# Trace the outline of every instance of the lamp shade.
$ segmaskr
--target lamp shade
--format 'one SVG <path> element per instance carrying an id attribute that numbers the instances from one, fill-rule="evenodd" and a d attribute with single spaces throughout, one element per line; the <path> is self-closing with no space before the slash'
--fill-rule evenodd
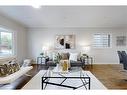
<path id="1" fill-rule="evenodd" d="M 48 46 L 42 46 L 42 51 L 44 54 L 44 56 L 47 56 L 49 48 Z"/>
<path id="2" fill-rule="evenodd" d="M 90 46 L 83 46 L 83 51 L 85 52 L 89 52 L 90 50 Z"/>
<path id="3" fill-rule="evenodd" d="M 44 46 L 42 47 L 42 51 L 47 51 L 48 49 L 48 47 Z"/>

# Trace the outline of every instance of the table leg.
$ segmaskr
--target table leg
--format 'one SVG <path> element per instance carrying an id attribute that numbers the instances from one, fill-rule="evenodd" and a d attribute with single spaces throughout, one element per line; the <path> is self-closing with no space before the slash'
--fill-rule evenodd
<path id="1" fill-rule="evenodd" d="M 42 91 L 43 89 L 44 78 L 42 76 Z"/>

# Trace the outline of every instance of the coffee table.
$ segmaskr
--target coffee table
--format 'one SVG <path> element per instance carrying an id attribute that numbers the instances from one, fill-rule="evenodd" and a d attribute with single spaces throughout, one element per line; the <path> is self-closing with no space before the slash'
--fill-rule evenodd
<path id="1" fill-rule="evenodd" d="M 81 70 L 83 69 L 79 67 L 75 67 L 71 68 L 68 72 L 54 72 L 54 68 L 53 67 L 49 67 L 49 68 L 46 72 L 42 77 L 42 88 L 43 90 L 46 89 L 54 87 L 58 89 L 72 89 L 74 90 L 83 88 L 82 89 L 90 90 L 90 77 L 84 72 L 86 71 Z"/>

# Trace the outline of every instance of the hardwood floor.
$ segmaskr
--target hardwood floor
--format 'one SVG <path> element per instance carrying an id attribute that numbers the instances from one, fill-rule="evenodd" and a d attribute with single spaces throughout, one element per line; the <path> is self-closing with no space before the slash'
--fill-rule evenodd
<path id="1" fill-rule="evenodd" d="M 91 67 L 92 66 L 87 66 L 84 68 L 82 69 L 87 70 L 88 70 L 92 72 L 108 89 L 127 89 L 127 72 L 120 72 L 124 69 L 122 69 L 122 65 L 120 64 L 109 64 L 107 65 L 94 65 Z M 37 74 L 40 70 L 47 69 L 47 67 L 43 65 L 33 65 L 33 69 L 27 73 L 31 75 L 32 76 L 28 76 L 24 75 L 15 81 L 13 83 L 4 85 L 0 85 L 0 89 L 21 89 L 26 83 L 30 81 L 31 78 Z"/>
<path id="2" fill-rule="evenodd" d="M 127 72 L 123 72 L 122 64 L 110 64 L 106 65 L 93 65 L 93 67 L 91 68 L 89 67 L 84 70 L 90 70 L 103 84 L 109 89 L 127 89 Z"/>

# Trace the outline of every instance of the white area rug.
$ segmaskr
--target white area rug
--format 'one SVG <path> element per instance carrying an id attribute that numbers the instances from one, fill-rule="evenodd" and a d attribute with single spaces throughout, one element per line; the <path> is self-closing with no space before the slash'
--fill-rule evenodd
<path id="1" fill-rule="evenodd" d="M 41 90 L 41 86 L 42 80 L 41 82 L 42 77 L 46 71 L 47 70 L 42 70 L 32 78 L 22 89 L 25 90 L 25 89 L 28 90 L 34 89 L 37 90 Z M 101 89 L 103 90 L 108 89 L 93 75 L 90 71 L 86 71 L 84 72 L 88 74 L 87 75 L 91 78 L 91 90 L 100 90 L 98 89 L 102 90 Z M 55 86 L 51 87 L 51 85 L 46 87 L 49 89 L 53 89 L 58 90 L 59 89 L 58 85 L 57 87 Z M 62 89 L 67 90 L 65 88 Z"/>

